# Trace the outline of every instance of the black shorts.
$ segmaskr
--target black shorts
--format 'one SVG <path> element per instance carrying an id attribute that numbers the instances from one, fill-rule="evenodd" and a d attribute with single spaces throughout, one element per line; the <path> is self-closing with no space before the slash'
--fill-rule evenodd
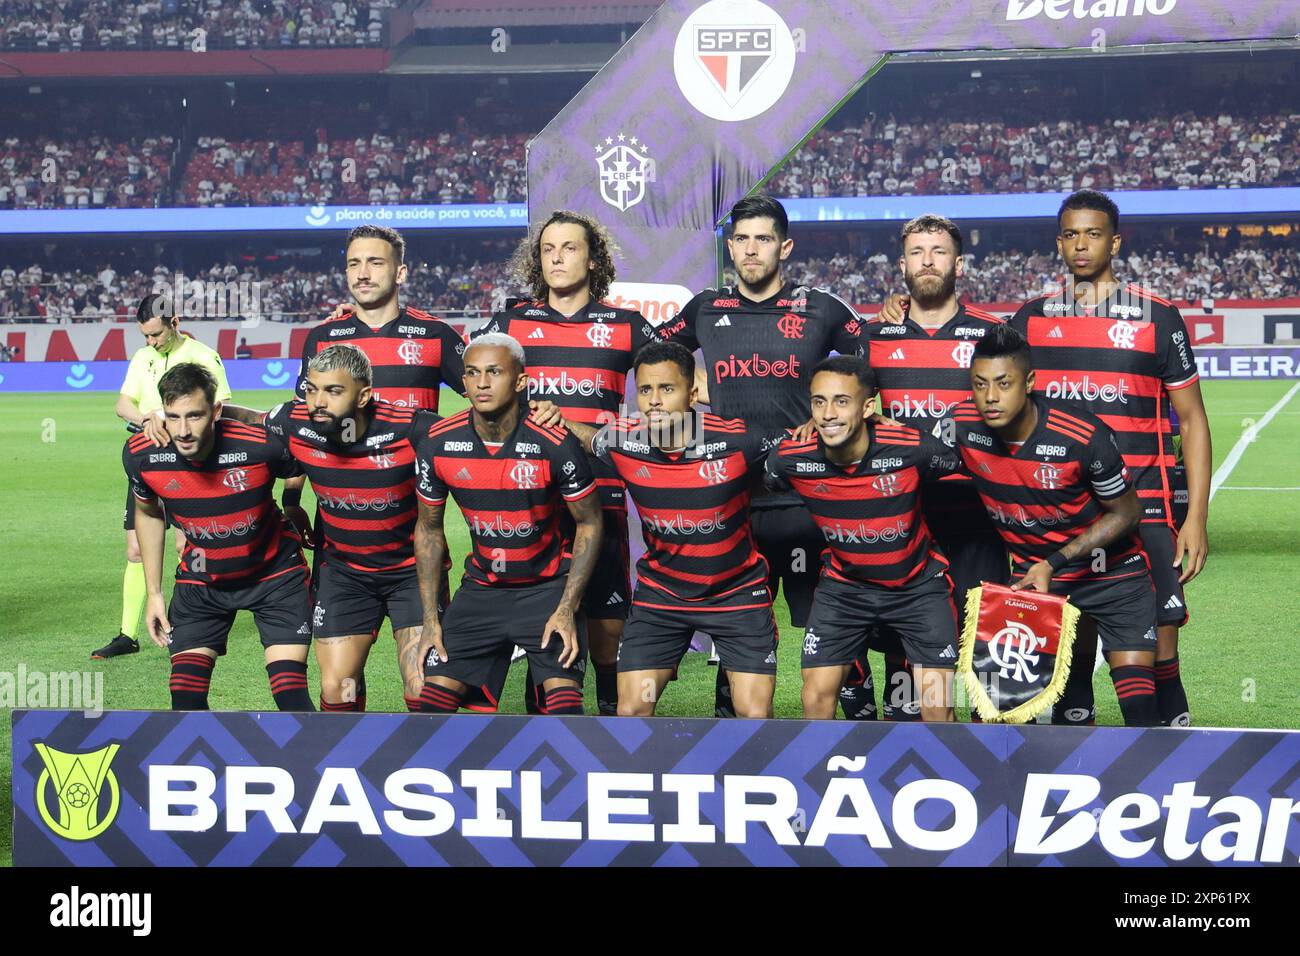
<path id="1" fill-rule="evenodd" d="M 1173 565 L 1176 542 L 1176 532 L 1164 523 L 1144 522 L 1139 527 L 1139 534 L 1150 565 L 1152 581 L 1156 590 L 1157 613 L 1156 621 L 1159 626 L 1171 625 L 1180 627 L 1186 624 L 1189 618 L 1183 587 L 1179 580 L 1181 569 Z"/>
<path id="2" fill-rule="evenodd" d="M 932 558 L 928 565 L 908 587 L 895 589 L 868 584 L 848 583 L 824 575 L 820 582 L 805 632 L 802 659 L 802 668 L 851 664 L 866 650 L 869 634 L 874 630 L 883 645 L 898 640 L 909 662 L 925 667 L 952 669 L 956 664 L 957 631 L 956 614 L 951 598 L 951 582 L 941 562 Z"/>
<path id="3" fill-rule="evenodd" d="M 219 657 L 225 655 L 229 633 L 239 610 L 252 612 L 264 648 L 279 645 L 308 645 L 311 640 L 311 607 L 308 569 L 303 565 L 241 587 L 227 588 L 182 582 L 175 584 L 167 615 L 172 628 L 171 640 L 168 650 L 171 655 L 200 648 L 215 649 Z"/>
<path id="4" fill-rule="evenodd" d="M 564 577 L 543 584 L 514 587 L 489 587 L 470 580 L 463 580 L 442 620 L 443 643 L 449 659 L 443 661 L 432 648 L 424 661 L 425 677 L 448 677 L 469 686 L 464 705 L 470 709 L 494 711 L 499 701 L 515 645 L 525 650 L 535 683 L 540 687 L 548 679 L 561 678 L 582 684 L 587 660 L 587 642 L 583 616 L 576 616 L 579 656 L 567 669 L 559 664 L 564 642 L 553 635 L 544 650 L 540 647 L 545 625 L 558 606 L 564 589 Z"/>
<path id="5" fill-rule="evenodd" d="M 747 588 L 727 600 L 707 605 L 677 606 L 652 589 L 639 586 L 619 649 L 617 668 L 619 672 L 676 669 L 690 646 L 693 635 L 698 629 L 712 638 L 723 669 L 740 673 L 775 674 L 778 633 L 767 586 L 761 585 Z"/>
<path id="6" fill-rule="evenodd" d="M 630 603 L 630 561 L 627 511 L 604 507 L 601 539 L 599 544 L 600 552 L 583 597 L 582 612 L 587 619 L 616 620 L 627 620 Z"/>
<path id="7" fill-rule="evenodd" d="M 312 635 L 318 639 L 358 635 L 377 635 L 386 615 L 394 630 L 423 625 L 423 606 L 414 567 L 397 571 L 360 572 L 339 561 L 326 558 L 317 565 L 315 579 L 315 603 L 312 616 Z"/>
<path id="8" fill-rule="evenodd" d="M 964 619 L 967 591 L 985 582 L 1004 585 L 1010 582 L 1010 562 L 1003 540 L 995 531 L 977 534 L 959 534 L 943 536 L 931 529 L 935 536 L 935 542 L 949 562 L 949 574 L 953 584 L 953 599 L 957 611 L 959 626 Z"/>
<path id="9" fill-rule="evenodd" d="M 135 531 L 135 508 L 136 498 L 132 490 L 129 479 L 127 483 L 126 502 L 123 517 L 123 531 Z M 164 523 L 168 522 L 165 503 L 160 499 L 156 500 L 163 513 Z M 181 534 L 180 530 L 176 530 L 176 534 Z"/>
<path id="10" fill-rule="evenodd" d="M 1068 594 L 1070 603 L 1095 621 L 1103 652 L 1156 651 L 1156 594 L 1150 576 L 1144 574 L 1116 580 L 1074 582 L 1070 581 L 1053 582 L 1051 589 L 1052 594 Z"/>
<path id="11" fill-rule="evenodd" d="M 807 623 L 821 571 L 821 555 L 825 547 L 825 540 L 806 507 L 799 505 L 751 509 L 751 522 L 758 549 L 767 561 L 769 568 L 769 588 L 774 600 L 781 586 L 790 612 L 792 626 L 801 627 Z"/>

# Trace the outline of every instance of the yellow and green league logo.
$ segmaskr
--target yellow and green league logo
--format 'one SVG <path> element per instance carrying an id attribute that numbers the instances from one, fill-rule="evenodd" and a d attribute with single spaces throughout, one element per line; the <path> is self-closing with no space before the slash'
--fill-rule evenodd
<path id="1" fill-rule="evenodd" d="M 92 839 L 104 832 L 113 821 L 119 809 L 119 787 L 110 765 L 121 745 L 117 743 L 90 753 L 72 754 L 55 750 L 42 743 L 35 743 L 35 747 L 45 766 L 36 784 L 35 802 L 42 819 L 54 833 L 66 839 L 80 841 Z M 47 786 L 51 781 L 57 800 L 57 816 L 51 813 L 46 794 Z M 109 795 L 108 807 L 101 812 L 101 792 L 106 784 Z"/>

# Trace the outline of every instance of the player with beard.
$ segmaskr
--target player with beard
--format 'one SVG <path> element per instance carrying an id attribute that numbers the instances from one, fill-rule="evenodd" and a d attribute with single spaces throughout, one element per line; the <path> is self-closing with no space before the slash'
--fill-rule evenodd
<path id="1" fill-rule="evenodd" d="M 226 653 L 229 632 L 239 610 L 251 611 L 261 637 L 272 695 L 280 710 L 313 711 L 308 691 L 307 666 L 311 611 L 307 568 L 298 534 L 277 509 L 272 495 L 275 479 L 293 477 L 299 471 L 283 442 L 263 427 L 222 418 L 218 379 L 207 369 L 192 362 L 173 366 L 158 381 L 168 442 L 160 448 L 149 434 L 137 434 L 128 441 L 122 457 L 135 500 L 135 519 L 147 589 L 146 626 L 154 642 L 171 654 L 170 690 L 173 710 L 206 710 L 215 660 Z M 177 569 L 170 607 L 162 594 L 163 528 L 168 520 L 185 533 L 186 545 Z"/>
<path id="2" fill-rule="evenodd" d="M 860 317 L 849 305 L 827 291 L 799 286 L 785 279 L 781 268 L 793 251 L 786 210 L 777 200 L 762 194 L 741 199 L 732 209 L 726 232 L 727 247 L 738 274 L 737 287 L 706 290 L 695 296 L 674 320 L 658 329 L 660 336 L 704 353 L 704 375 L 697 375 L 700 399 L 726 419 L 741 419 L 762 435 L 803 426 L 810 420 L 808 382 L 810 370 L 832 352 L 861 356 Z M 818 578 L 818 558 L 826 544 L 810 514 L 793 493 L 777 493 L 754 497 L 751 508 L 753 532 L 770 569 L 770 591 L 774 598 L 781 584 L 795 627 L 805 624 Z M 718 716 L 733 716 L 727 679 L 721 667 L 717 683 L 716 710 Z M 876 716 L 857 702 L 846 704 L 846 714 Z M 859 694 L 874 700 L 868 668 Z"/>
<path id="3" fill-rule="evenodd" d="M 316 355 L 307 366 L 306 399 L 283 404 L 266 415 L 267 429 L 285 440 L 295 460 L 311 482 L 318 501 L 318 561 L 312 627 L 321 674 L 321 710 L 364 711 L 365 698 L 360 681 L 368 655 L 386 616 L 392 625 L 408 710 L 418 710 L 423 680 L 421 630 L 424 619 L 412 544 L 416 514 L 414 442 L 439 418 L 435 413 L 400 407 L 374 398 L 369 363 L 363 351 L 348 345 L 332 345 Z M 298 504 L 287 496 L 286 505 Z"/>
<path id="4" fill-rule="evenodd" d="M 1177 308 L 1133 283 L 1120 283 L 1111 266 L 1121 247 L 1118 207 L 1103 193 L 1083 189 L 1066 198 L 1059 209 L 1057 247 L 1071 274 L 1067 289 L 1026 302 L 1009 324 L 1028 339 L 1037 369 L 1037 388 L 1048 396 L 1078 403 L 1107 423 L 1116 435 L 1142 506 L 1140 533 L 1157 591 L 1158 641 L 1156 660 L 1156 696 L 1162 724 L 1189 727 L 1191 718 L 1178 663 L 1178 630 L 1188 619 L 1183 587 L 1202 571 L 1208 552 L 1206 525 L 1211 474 L 1211 439 L 1190 338 Z M 1057 710 L 1062 722 L 1090 722 L 1094 712 L 1091 682 L 1080 677 L 1069 686 Z M 1171 407 L 1179 422 L 1188 501 L 1186 518 L 1179 527 L 1174 520 L 1175 460 Z"/>
<path id="5" fill-rule="evenodd" d="M 955 438 L 951 409 L 971 396 L 969 367 L 975 344 L 991 329 L 1004 324 L 1002 319 L 959 302 L 955 287 L 964 270 L 962 234 L 952 221 L 937 215 L 923 215 L 908 222 L 901 231 L 899 268 L 908 291 L 900 323 L 872 320 L 863 329 L 885 416 L 932 436 L 952 448 Z M 949 562 L 959 620 L 964 620 L 966 592 L 982 582 L 1006 583 L 1010 571 L 1005 547 L 984 510 L 969 476 L 952 474 L 922 497 L 927 525 Z M 897 720 L 916 719 L 915 707 L 908 693 L 911 681 L 896 689 L 892 672 L 883 707 L 887 717 Z"/>
<path id="6" fill-rule="evenodd" d="M 533 296 L 497 314 L 474 335 L 506 333 L 525 345 L 528 362 L 528 396 L 536 408 L 538 401 L 552 401 L 565 422 L 598 427 L 617 418 L 625 396 L 626 383 L 634 354 L 655 335 L 639 312 L 614 307 L 603 301 L 616 277 L 613 242 L 606 229 L 593 218 L 558 210 L 537 230 L 523 239 L 511 264 L 515 277 Z M 616 660 L 630 601 L 627 513 L 624 484 L 610 465 L 591 459 L 603 510 L 601 553 L 583 600 L 591 659 L 595 670 L 598 712 L 614 716 L 618 703 Z M 534 693 L 526 695 L 530 710 L 536 706 Z M 562 513 L 567 532 L 573 531 Z"/>
<path id="7" fill-rule="evenodd" d="M 587 456 L 575 436 L 562 427 L 543 426 L 530 419 L 522 400 L 528 385 L 524 350 L 512 337 L 497 332 L 480 337 L 465 352 L 465 381 L 471 408 L 429 427 L 417 448 L 419 519 L 414 533 L 419 586 L 427 609 L 423 627 L 429 647 L 424 660 L 421 711 L 449 713 L 464 706 L 495 711 L 514 647 L 524 648 L 541 697 L 540 710 L 545 714 L 582 715 L 582 687 L 587 651 L 581 624 L 581 599 L 597 561 L 602 511 Z M 463 580 L 441 622 L 433 611 L 442 598 L 438 572 L 447 551 L 443 520 L 447 495 L 455 497 L 473 540 Z M 570 539 L 561 531 L 560 511 L 568 511 L 576 527 Z"/>

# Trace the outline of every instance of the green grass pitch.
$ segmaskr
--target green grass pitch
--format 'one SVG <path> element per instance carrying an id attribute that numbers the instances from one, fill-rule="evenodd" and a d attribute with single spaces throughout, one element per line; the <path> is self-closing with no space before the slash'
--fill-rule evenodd
<path id="1" fill-rule="evenodd" d="M 126 434 L 112 412 L 115 395 L 6 394 L 0 413 L 0 486 L 5 505 L 0 523 L 0 672 L 102 671 L 106 708 L 169 708 L 167 655 L 146 640 L 137 656 L 92 664 L 88 654 L 117 633 L 124 543 L 119 520 L 125 492 L 119 453 Z M 1247 449 L 1211 505 L 1209 565 L 1188 591 L 1193 620 L 1182 635 L 1182 669 L 1197 726 L 1279 728 L 1300 727 L 1300 666 L 1295 657 L 1297 626 L 1296 576 L 1300 514 L 1300 399 L 1287 404 Z M 243 613 L 231 636 L 230 653 L 217 664 L 210 698 L 213 709 L 267 709 L 273 707 L 251 617 Z M 1242 434 L 1286 393 L 1292 381 L 1203 383 L 1213 431 L 1216 470 Z M 661 703 L 660 714 L 703 717 L 712 713 L 714 672 L 700 655 L 689 655 Z M 777 717 L 798 717 L 800 632 L 791 627 L 783 599 L 776 609 L 782 632 L 776 705 Z M 386 628 L 370 657 L 367 706 L 374 711 L 403 711 L 390 632 Z M 0 866 L 11 862 L 9 712 L 0 710 Z M 1099 674 L 1096 683 L 1100 722 L 1114 725 L 1120 720 L 1108 679 Z M 503 698 L 502 712 L 522 713 L 522 666 L 515 666 Z M 469 540 L 459 516 L 449 514 L 448 537 L 459 567 Z M 285 398 L 283 393 L 266 391 L 237 394 L 238 402 L 263 409 Z M 447 394 L 445 412 L 464 407 L 456 396 Z M 588 712 L 594 712 L 593 681 L 587 681 Z M 312 665 L 312 695 L 318 694 Z"/>

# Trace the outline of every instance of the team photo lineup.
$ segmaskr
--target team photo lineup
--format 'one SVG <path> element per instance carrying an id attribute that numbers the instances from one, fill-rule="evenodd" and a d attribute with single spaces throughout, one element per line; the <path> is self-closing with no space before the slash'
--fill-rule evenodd
<path id="1" fill-rule="evenodd" d="M 1190 727 L 1194 711 L 1181 682 L 1177 638 L 1189 615 L 1186 587 L 1206 565 L 1211 437 L 1188 329 L 1174 304 L 1111 271 L 1120 249 L 1120 211 L 1106 194 L 1084 188 L 1060 203 L 1055 236 L 1064 283 L 1024 303 L 1009 321 L 963 303 L 963 231 L 937 211 L 908 221 L 896 235 L 897 290 L 870 319 L 830 289 L 802 286 L 786 270 L 795 245 L 783 203 L 760 192 L 737 203 L 722 227 L 736 285 L 700 291 L 675 315 L 656 323 L 608 301 L 619 250 L 596 218 L 560 210 L 528 231 L 509 266 L 517 297 L 464 339 L 436 316 L 398 300 L 411 275 L 401 234 L 383 225 L 352 228 L 342 249 L 349 299 L 307 334 L 294 390 L 269 410 L 234 405 L 220 356 L 184 331 L 186 317 L 166 289 L 140 299 L 135 316 L 145 344 L 133 356 L 116 409 L 131 431 L 121 454 L 128 485 L 122 633 L 91 655 L 103 660 L 160 647 L 169 657 L 172 709 L 205 710 L 237 612 L 250 612 L 263 646 L 271 698 L 280 710 L 366 711 L 368 679 L 399 684 L 409 712 L 497 711 L 513 658 L 526 657 L 523 706 L 532 715 L 579 715 L 592 682 L 599 715 L 653 716 L 692 648 L 712 653 L 717 679 L 712 717 L 774 717 L 780 593 L 801 632 L 801 717 L 814 719 L 954 721 L 963 625 L 973 632 L 982 593 L 1055 595 L 1080 612 L 1069 675 L 1040 721 L 1094 724 L 1093 659 L 1102 654 L 1124 725 Z M 164 593 L 168 525 L 179 557 L 170 599 Z M 463 555 L 448 546 L 448 523 L 464 521 L 471 543 Z M 385 619 L 396 643 L 396 671 L 382 646 L 366 668 Z M 438 413 L 443 386 L 465 398 L 464 411 Z M 319 673 L 319 699 L 308 692 L 311 661 Z M 874 673 L 867 652 L 883 654 L 885 673 Z M 301 504 L 309 483 L 315 512 Z"/>

